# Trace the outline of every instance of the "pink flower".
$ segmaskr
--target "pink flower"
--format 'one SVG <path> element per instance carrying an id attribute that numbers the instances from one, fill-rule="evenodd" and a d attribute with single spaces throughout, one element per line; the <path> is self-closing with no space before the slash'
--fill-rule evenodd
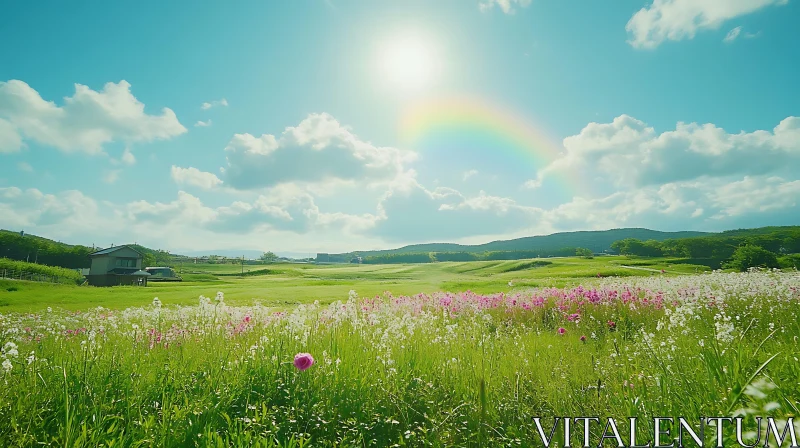
<path id="1" fill-rule="evenodd" d="M 562 327 L 561 326 L 558 330 L 558 332 L 560 335 L 564 335 L 566 331 L 566 329 Z"/>
<path id="2" fill-rule="evenodd" d="M 586 341 L 587 337 L 584 335 L 583 334 L 580 338 L 581 341 L 584 342 Z"/>
<path id="3" fill-rule="evenodd" d="M 610 329 L 613 330 L 616 328 L 616 323 L 613 321 L 609 320 L 607 323 Z"/>
<path id="4" fill-rule="evenodd" d="M 294 359 L 294 366 L 298 369 L 302 371 L 306 370 L 312 366 L 314 362 L 313 358 L 310 354 L 306 353 L 298 353 Z"/>

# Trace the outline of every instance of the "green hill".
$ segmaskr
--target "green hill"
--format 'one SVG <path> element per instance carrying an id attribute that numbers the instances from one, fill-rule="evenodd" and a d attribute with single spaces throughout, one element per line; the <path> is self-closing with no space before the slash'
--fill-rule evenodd
<path id="1" fill-rule="evenodd" d="M 44 265 L 73 269 L 86 268 L 90 266 L 89 254 L 96 250 L 91 247 L 80 245 L 72 245 L 59 242 L 39 236 L 9 231 L 0 229 L 0 258 L 34 263 Z M 135 244 L 129 244 L 135 249 L 143 254 L 145 259 L 145 265 L 168 265 L 174 256 L 165 251 L 151 249 Z"/>
<path id="2" fill-rule="evenodd" d="M 555 233 L 550 235 L 526 237 L 509 240 L 502 240 L 476 245 L 464 245 L 449 243 L 439 243 L 417 244 L 389 250 L 367 251 L 358 251 L 340 254 L 318 254 L 318 260 L 320 255 L 327 255 L 331 261 L 347 261 L 355 255 L 366 257 L 434 252 L 441 253 L 450 253 L 454 252 L 475 254 L 489 252 L 538 252 L 543 256 L 554 255 L 561 255 L 565 249 L 586 248 L 598 253 L 611 249 L 611 244 L 616 241 L 629 238 L 662 241 L 669 239 L 674 239 L 710 235 L 706 232 L 685 231 L 679 232 L 664 232 L 640 228 L 627 228 L 601 231 L 583 231 Z"/>

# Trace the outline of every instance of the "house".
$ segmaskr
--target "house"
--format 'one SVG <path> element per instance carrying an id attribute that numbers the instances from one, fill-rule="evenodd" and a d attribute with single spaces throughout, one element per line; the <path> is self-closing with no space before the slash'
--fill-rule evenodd
<path id="1" fill-rule="evenodd" d="M 150 274 L 149 281 L 182 281 L 182 278 L 176 274 L 175 270 L 169 267 L 146 267 L 145 271 Z"/>
<path id="2" fill-rule="evenodd" d="M 150 274 L 142 269 L 143 255 L 131 247 L 124 245 L 96 251 L 90 254 L 91 266 L 86 277 L 90 285 L 97 286 L 135 285 L 146 286 Z"/>

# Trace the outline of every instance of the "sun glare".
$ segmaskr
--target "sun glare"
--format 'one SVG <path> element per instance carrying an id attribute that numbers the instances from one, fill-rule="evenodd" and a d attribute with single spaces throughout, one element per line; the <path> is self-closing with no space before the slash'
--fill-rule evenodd
<path id="1" fill-rule="evenodd" d="M 405 94 L 417 92 L 430 88 L 435 82 L 440 70 L 440 62 L 434 47 L 433 42 L 417 34 L 403 34 L 383 42 L 378 49 L 379 72 L 380 80 L 388 85 L 387 87 Z"/>

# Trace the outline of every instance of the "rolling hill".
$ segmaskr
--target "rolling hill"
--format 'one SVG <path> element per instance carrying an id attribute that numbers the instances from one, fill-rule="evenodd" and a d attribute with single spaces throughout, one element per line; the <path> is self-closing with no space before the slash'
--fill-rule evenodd
<path id="1" fill-rule="evenodd" d="M 478 253 L 498 251 L 554 251 L 566 248 L 574 248 L 581 247 L 590 249 L 594 252 L 602 252 L 610 249 L 611 244 L 616 241 L 628 238 L 662 241 L 668 239 L 684 238 L 709 235 L 713 233 L 692 231 L 670 232 L 665 232 L 640 228 L 625 228 L 600 231 L 582 231 L 554 233 L 550 235 L 526 237 L 508 240 L 502 240 L 476 245 L 465 245 L 450 243 L 431 243 L 410 245 L 395 249 L 372 251 L 355 251 L 350 253 L 336 254 L 329 254 L 330 257 L 345 257 L 349 255 L 358 255 L 363 257 L 379 255 L 431 252 L 455 252 Z"/>

